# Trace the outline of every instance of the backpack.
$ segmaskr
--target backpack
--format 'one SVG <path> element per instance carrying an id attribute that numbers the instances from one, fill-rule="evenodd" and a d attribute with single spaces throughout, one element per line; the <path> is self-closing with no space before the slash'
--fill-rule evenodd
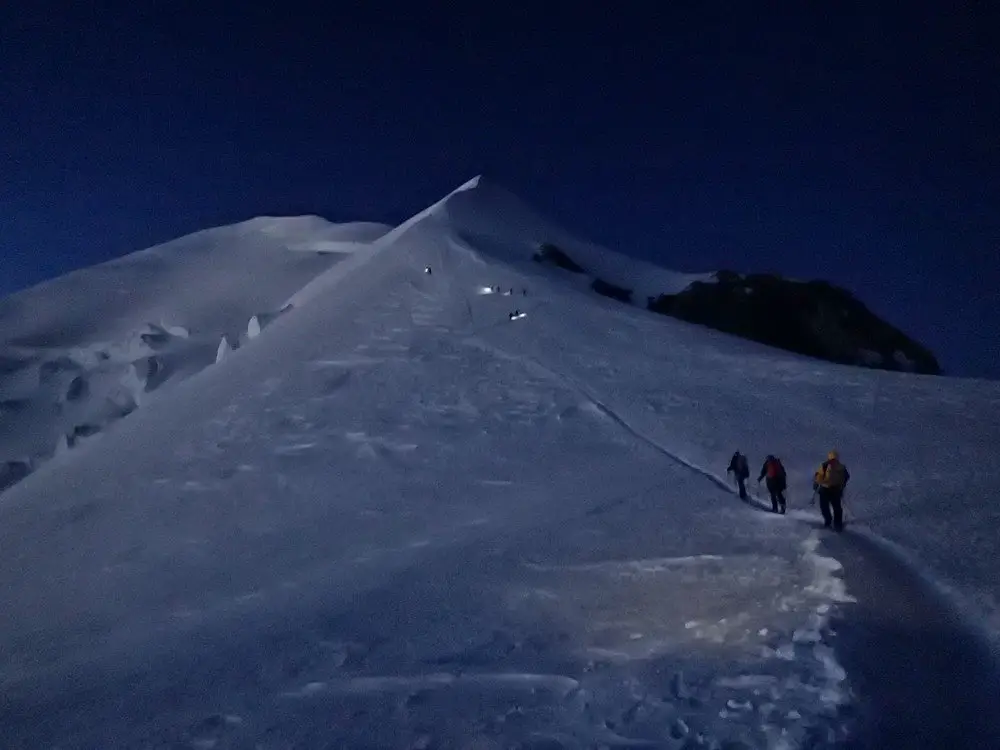
<path id="1" fill-rule="evenodd" d="M 818 484 L 824 487 L 835 489 L 843 488 L 846 483 L 846 468 L 838 460 L 824 462 L 818 474 Z"/>
<path id="2" fill-rule="evenodd" d="M 780 459 L 775 458 L 768 462 L 767 471 L 767 477 L 771 479 L 785 478 L 785 471 Z"/>
<path id="3" fill-rule="evenodd" d="M 736 471 L 738 475 L 742 477 L 749 476 L 749 466 L 745 455 L 740 454 L 737 459 L 736 464 Z"/>

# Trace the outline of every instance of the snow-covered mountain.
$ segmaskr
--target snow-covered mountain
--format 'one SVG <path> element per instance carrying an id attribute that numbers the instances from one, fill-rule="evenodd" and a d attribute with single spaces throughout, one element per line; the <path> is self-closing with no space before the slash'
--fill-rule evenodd
<path id="1" fill-rule="evenodd" d="M 214 362 L 227 348 L 237 347 L 281 312 L 288 298 L 316 276 L 388 231 L 387 226 L 367 223 L 334 225 L 317 217 L 259 218 L 231 226 L 211 229 L 67 275 L 0 300 L 0 491 L 58 451 L 100 433 L 104 428 L 179 381 Z"/>
<path id="2" fill-rule="evenodd" d="M 8 747 L 469 747 L 832 747 L 848 735 L 869 747 L 957 746 L 1000 738 L 991 701 L 999 688 L 990 650 L 1000 629 L 999 532 L 991 457 L 999 438 L 999 384 L 859 369 L 812 360 L 615 301 L 593 290 L 594 279 L 645 296 L 682 292 L 699 279 L 652 268 L 572 238 L 495 185 L 475 179 L 398 227 L 335 227 L 317 220 L 258 220 L 193 236 L 17 295 L 0 310 L 5 342 L 4 398 L 22 410 L 65 431 L 64 412 L 104 403 L 125 377 L 141 406 L 41 466 L 0 497 L 0 582 L 3 592 L 0 735 Z M 790 514 L 781 517 L 735 499 L 724 470 L 736 447 L 758 464 L 767 452 L 781 456 L 790 474 Z M 809 501 L 812 471 L 834 446 L 851 468 L 847 533 L 822 532 Z M 15 425 L 4 410 L 4 440 L 27 447 L 35 417 Z M 555 246 L 588 274 L 551 266 Z"/>

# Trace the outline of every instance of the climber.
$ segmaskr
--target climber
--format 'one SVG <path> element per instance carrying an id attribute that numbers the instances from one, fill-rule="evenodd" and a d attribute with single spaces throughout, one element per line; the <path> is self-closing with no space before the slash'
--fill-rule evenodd
<path id="1" fill-rule="evenodd" d="M 431 268 L 429 265 L 427 266 L 425 266 L 424 273 L 429 275 L 432 273 Z"/>
<path id="2" fill-rule="evenodd" d="M 770 496 L 773 512 L 786 514 L 786 500 L 783 494 L 787 486 L 787 479 L 785 470 L 780 460 L 772 455 L 767 455 L 758 478 L 758 485 L 766 476 L 766 486 Z"/>
<path id="3" fill-rule="evenodd" d="M 739 495 L 742 500 L 748 501 L 748 497 L 746 489 L 745 482 L 750 476 L 749 465 L 746 457 L 737 450 L 732 457 L 727 473 L 733 473 L 739 490 Z"/>
<path id="4" fill-rule="evenodd" d="M 820 509 L 824 519 L 824 526 L 828 528 L 832 525 L 836 531 L 843 531 L 843 510 L 842 501 L 845 488 L 850 478 L 849 472 L 846 466 L 840 462 L 839 455 L 836 450 L 831 450 L 827 457 L 815 474 L 813 487 L 814 492 L 818 492 L 820 503 Z"/>

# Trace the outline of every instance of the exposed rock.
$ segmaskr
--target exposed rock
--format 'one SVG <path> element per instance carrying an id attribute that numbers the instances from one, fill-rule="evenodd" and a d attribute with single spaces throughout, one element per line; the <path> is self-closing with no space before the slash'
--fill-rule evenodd
<path id="1" fill-rule="evenodd" d="M 147 331 L 140 333 L 140 340 L 151 348 L 155 348 L 163 346 L 169 342 L 171 334 L 161 326 L 154 324 L 147 324 Z"/>
<path id="2" fill-rule="evenodd" d="M 135 372 L 136 379 L 141 382 L 143 391 L 148 392 L 153 390 L 160 385 L 165 378 L 166 374 L 166 368 L 163 360 L 155 355 L 153 355 L 136 360 L 131 364 Z"/>
<path id="3" fill-rule="evenodd" d="M 595 278 L 591 285 L 592 290 L 602 295 L 618 301 L 631 304 L 632 300 L 632 290 L 621 287 L 599 278 Z"/>
<path id="4" fill-rule="evenodd" d="M 648 309 L 790 351 L 838 363 L 930 374 L 941 374 L 940 366 L 931 352 L 877 316 L 847 291 L 824 281 L 796 282 L 775 275 L 753 274 L 745 276 L 729 271 L 718 272 L 718 283 L 696 282 L 678 295 L 662 295 L 649 301 Z"/>
<path id="5" fill-rule="evenodd" d="M 32 463 L 28 460 L 8 460 L 0 463 L 0 492 L 19 482 L 30 474 L 32 470 Z"/>
<path id="6" fill-rule="evenodd" d="M 79 400 L 87 395 L 89 388 L 88 382 L 84 376 L 78 375 L 70 382 L 65 396 L 66 400 L 70 402 Z"/>
<path id="7" fill-rule="evenodd" d="M 581 274 L 586 273 L 586 270 L 575 262 L 563 251 L 551 243 L 544 243 L 534 255 L 533 260 L 540 263 L 547 263 L 572 272 Z"/>
<path id="8" fill-rule="evenodd" d="M 90 424 L 84 423 L 86 424 L 79 424 L 74 426 L 72 433 L 72 440 L 74 441 L 79 438 L 84 437 L 89 437 L 98 433 L 101 429 L 99 425 Z"/>

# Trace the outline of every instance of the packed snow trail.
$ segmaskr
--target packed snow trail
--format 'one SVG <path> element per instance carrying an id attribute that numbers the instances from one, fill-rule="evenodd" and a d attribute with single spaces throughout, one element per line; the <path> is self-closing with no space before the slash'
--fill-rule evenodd
<path id="1" fill-rule="evenodd" d="M 996 710 L 996 698 L 1000 693 L 1000 666 L 985 640 L 960 617 L 951 604 L 909 568 L 866 538 L 849 530 L 840 535 L 824 535 L 824 547 L 844 564 L 846 584 L 859 603 L 837 619 L 837 654 L 847 672 L 856 697 L 856 733 L 847 748 L 984 747 L 1000 743 L 1000 717 Z"/>
<path id="2" fill-rule="evenodd" d="M 563 373 L 554 372 L 539 362 L 527 356 L 522 356 L 525 364 L 540 371 L 553 380 L 567 385 L 577 392 L 599 412 L 606 416 L 626 432 L 678 464 L 703 477 L 727 491 L 731 490 L 730 483 L 713 473 L 688 461 L 681 456 L 660 444 L 655 440 L 633 426 L 628 420 L 606 404 L 575 379 Z M 494 353 L 505 358 L 518 359 L 517 355 L 493 348 Z M 470 345 L 490 348 L 486 343 L 474 338 L 470 338 L 465 341 Z"/>

